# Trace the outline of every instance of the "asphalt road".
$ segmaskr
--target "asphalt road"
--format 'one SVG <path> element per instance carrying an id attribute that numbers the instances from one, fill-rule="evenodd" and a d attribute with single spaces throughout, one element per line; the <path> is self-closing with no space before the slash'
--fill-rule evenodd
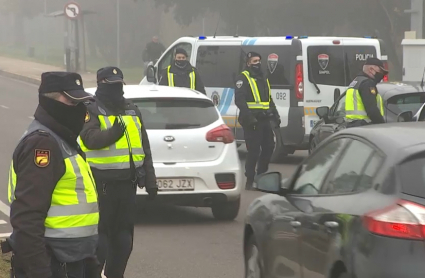
<path id="1" fill-rule="evenodd" d="M 175 278 L 227 278 L 243 277 L 242 240 L 244 216 L 249 203 L 262 194 L 258 192 L 244 191 L 242 198 L 242 204 L 238 218 L 232 222 L 217 222 L 212 216 L 210 209 L 203 209 L 160 206 L 162 207 L 150 207 L 141 213 L 135 229 L 134 249 L 127 268 L 126 277 Z M 38 94 L 36 86 L 6 78 L 0 77 L 0 125 L 1 135 L 0 179 L 3 185 L 0 189 L 0 235 L 11 231 L 8 218 L 7 195 L 7 180 L 12 154 L 17 142 L 30 122 L 38 101 Z M 308 154 L 305 152 L 297 152 L 292 156 L 288 157 L 284 164 L 272 164 L 269 171 L 280 171 L 284 176 L 288 176 L 292 173 L 296 165 Z M 240 156 L 244 162 L 244 151 L 242 148 Z"/>

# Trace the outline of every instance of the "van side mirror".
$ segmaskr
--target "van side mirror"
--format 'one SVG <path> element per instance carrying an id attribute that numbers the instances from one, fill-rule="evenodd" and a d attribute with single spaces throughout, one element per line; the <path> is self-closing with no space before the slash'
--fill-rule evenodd
<path id="1" fill-rule="evenodd" d="M 397 122 L 409 122 L 413 120 L 413 112 L 411 111 L 407 111 L 400 113 L 397 118 Z"/>
<path id="2" fill-rule="evenodd" d="M 321 119 L 327 117 L 329 113 L 330 108 L 326 106 L 322 106 L 317 108 L 316 109 L 316 113 L 319 117 Z"/>
<path id="3" fill-rule="evenodd" d="M 148 82 L 156 84 L 157 83 L 156 74 L 156 70 L 154 66 L 153 65 L 149 65 L 147 68 L 146 74 L 147 80 Z"/>
<path id="4" fill-rule="evenodd" d="M 339 87 L 338 89 L 337 87 L 334 91 L 334 102 L 335 102 L 339 99 L 340 95 L 341 95 Z"/>

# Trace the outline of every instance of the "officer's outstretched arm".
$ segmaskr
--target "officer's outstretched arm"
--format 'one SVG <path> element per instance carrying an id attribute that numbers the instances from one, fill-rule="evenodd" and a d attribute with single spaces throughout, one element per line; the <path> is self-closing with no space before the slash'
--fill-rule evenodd
<path id="1" fill-rule="evenodd" d="M 143 167 L 145 171 L 146 175 L 145 180 L 145 186 L 148 187 L 153 188 L 151 187 L 156 187 L 156 179 L 155 170 L 153 164 L 153 160 L 151 151 L 150 144 L 147 132 L 143 122 L 141 113 L 139 109 L 137 107 L 136 112 L 141 122 L 142 126 L 141 133 L 142 131 L 142 143 L 145 155 Z"/>
<path id="2" fill-rule="evenodd" d="M 11 205 L 10 221 L 14 231 L 13 244 L 14 252 L 18 259 L 31 274 L 27 277 L 42 278 L 51 277 L 50 260 L 49 256 L 47 255 L 44 237 L 45 229 L 45 220 L 51 204 L 52 194 L 57 183 L 61 177 L 65 172 L 65 167 L 60 149 L 55 139 L 46 133 L 42 133 L 36 132 L 25 139 L 18 146 L 13 155 L 14 169 L 17 177 L 16 182 L 15 199 Z"/>
<path id="3" fill-rule="evenodd" d="M 372 81 L 365 81 L 360 85 L 359 92 L 359 93 L 361 97 L 367 114 L 370 119 L 374 124 L 385 123 L 385 121 L 378 108 L 377 104 L 376 95 L 378 91 L 375 85 Z"/>
<path id="4" fill-rule="evenodd" d="M 92 150 L 96 150 L 104 148 L 109 146 L 113 144 L 121 138 L 124 134 L 120 126 L 116 124 L 111 128 L 104 130 L 100 130 L 100 123 L 97 115 L 88 109 L 89 117 L 86 117 L 86 122 L 84 125 L 83 129 L 80 134 L 80 137 L 86 147 Z"/>

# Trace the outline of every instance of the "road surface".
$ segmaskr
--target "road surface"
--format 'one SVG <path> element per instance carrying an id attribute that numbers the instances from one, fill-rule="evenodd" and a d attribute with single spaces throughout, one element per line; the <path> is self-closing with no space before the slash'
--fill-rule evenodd
<path id="1" fill-rule="evenodd" d="M 244 191 L 240 213 L 237 219 L 232 222 L 219 222 L 213 219 L 210 209 L 204 209 L 173 207 L 151 207 L 140 213 L 135 231 L 134 249 L 127 268 L 126 277 L 175 278 L 232 278 L 243 277 L 242 241 L 244 214 L 251 201 L 263 194 L 258 192 Z M 38 90 L 37 86 L 2 77 L 0 77 L 0 128 L 2 132 L 1 141 L 0 176 L 3 186 L 0 187 L 0 234 L 11 232 L 8 216 L 9 211 L 7 199 L 7 180 L 12 154 L 17 142 L 33 118 L 32 116 L 38 102 Z M 292 173 L 296 165 L 308 154 L 305 152 L 297 152 L 283 164 L 272 164 L 269 171 L 280 171 L 284 176 L 288 176 Z M 240 155 L 242 162 L 244 161 L 244 149 Z"/>

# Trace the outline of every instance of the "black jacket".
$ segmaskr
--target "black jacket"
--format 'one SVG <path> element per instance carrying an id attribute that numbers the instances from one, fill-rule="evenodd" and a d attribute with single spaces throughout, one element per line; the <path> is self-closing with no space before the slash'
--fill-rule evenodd
<path id="1" fill-rule="evenodd" d="M 146 187 L 156 187 L 156 178 L 148 136 L 142 120 L 142 116 L 138 108 L 129 100 L 125 100 L 121 108 L 117 103 L 114 108 L 109 105 L 105 105 L 105 101 L 100 100 L 96 95 L 95 102 L 86 102 L 89 117 L 80 134 L 81 139 L 87 148 L 95 150 L 104 148 L 113 144 L 117 141 L 124 135 L 118 125 L 106 130 L 101 130 L 98 116 L 102 114 L 100 111 L 104 111 L 108 115 L 126 115 L 126 111 L 135 111 L 142 125 L 142 143 L 145 155 L 143 167 L 146 175 L 144 182 Z M 92 168 L 93 176 L 94 174 L 96 180 L 111 181 L 129 180 L 132 179 L 130 169 L 122 169 L 103 171 Z"/>
<path id="2" fill-rule="evenodd" d="M 239 110 L 239 115 L 238 120 L 241 126 L 248 125 L 252 122 L 254 118 L 261 121 L 261 116 L 265 111 L 261 109 L 249 109 L 247 103 L 248 102 L 253 102 L 255 101 L 248 81 L 245 75 L 241 73 L 237 78 L 235 89 L 235 103 Z M 266 78 L 262 76 L 257 76 L 250 74 L 250 76 L 256 78 L 257 85 L 261 99 L 261 101 L 268 101 L 269 96 L 269 92 Z M 267 112 L 271 117 L 271 119 L 277 119 L 280 117 L 273 100 L 271 97 L 270 102 L 270 108 Z"/>
<path id="3" fill-rule="evenodd" d="M 31 277 L 36 278 L 45 278 L 51 276 L 50 261 L 44 236 L 45 228 L 45 220 L 51 204 L 52 195 L 57 183 L 65 173 L 66 169 L 60 147 L 54 137 L 47 132 L 37 131 L 26 136 L 17 146 L 13 154 L 13 164 L 17 177 L 15 193 L 16 198 L 11 205 L 10 219 L 13 230 L 12 240 L 14 252 L 20 267 L 31 273 Z M 85 155 L 81 150 L 76 140 L 77 136 L 68 129 L 57 122 L 40 106 L 38 106 L 34 115 L 35 119 L 50 129 L 65 141 L 72 147 L 85 159 Z M 35 149 L 40 150 L 46 150 L 50 152 L 50 163 L 45 167 L 38 167 L 35 163 Z"/>
<path id="4" fill-rule="evenodd" d="M 159 59 L 162 54 L 165 50 L 165 48 L 163 44 L 159 42 L 157 43 L 156 43 L 152 41 L 148 43 L 147 44 L 145 50 L 145 57 L 143 57 L 145 62 L 155 61 L 155 60 Z"/>
<path id="5" fill-rule="evenodd" d="M 362 77 L 367 77 L 367 79 L 363 81 L 358 85 L 353 83 L 353 85 L 358 87 L 358 90 L 367 114 L 373 124 L 385 123 L 385 121 L 379 110 L 377 105 L 376 94 L 378 94 L 377 83 L 372 79 L 368 76 L 362 73 L 357 76 Z M 353 82 L 357 80 L 355 79 Z"/>
<path id="6" fill-rule="evenodd" d="M 189 74 L 193 71 L 195 71 L 195 90 L 200 92 L 204 94 L 206 94 L 205 88 L 201 78 L 200 75 L 196 69 L 190 65 L 189 64 L 187 68 L 181 69 L 177 67 L 173 64 L 172 66 L 171 64 L 170 72 L 174 74 L 174 83 L 175 87 L 183 87 L 190 88 L 190 79 Z M 168 78 L 167 69 L 164 69 L 161 73 L 160 77 L 159 84 L 160 85 L 168 86 Z"/>

